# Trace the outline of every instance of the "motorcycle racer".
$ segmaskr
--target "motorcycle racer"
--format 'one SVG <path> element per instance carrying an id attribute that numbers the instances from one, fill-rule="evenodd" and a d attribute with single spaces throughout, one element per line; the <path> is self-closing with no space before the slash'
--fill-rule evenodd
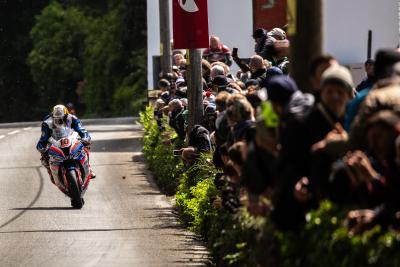
<path id="1" fill-rule="evenodd" d="M 60 133 L 63 129 L 67 128 L 72 129 L 77 132 L 81 139 L 81 141 L 85 147 L 85 151 L 89 157 L 89 147 L 91 143 L 91 137 L 85 128 L 83 128 L 81 121 L 75 116 L 68 113 L 68 109 L 63 105 L 60 104 L 53 107 L 52 112 L 44 118 L 41 127 L 41 136 L 37 144 L 36 148 L 42 154 L 41 160 L 42 164 L 47 170 L 50 176 L 52 182 L 54 183 L 54 179 L 51 173 L 49 164 L 48 145 L 50 137 L 54 138 L 57 141 L 60 137 Z M 90 168 L 91 178 L 93 180 L 96 176 L 94 172 Z"/>

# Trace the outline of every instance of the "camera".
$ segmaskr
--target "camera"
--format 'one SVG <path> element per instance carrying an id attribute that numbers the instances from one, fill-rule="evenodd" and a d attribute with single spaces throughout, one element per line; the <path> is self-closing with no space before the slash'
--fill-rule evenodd
<path id="1" fill-rule="evenodd" d="M 181 156 L 182 154 L 182 150 L 173 150 L 173 155 L 176 156 Z"/>

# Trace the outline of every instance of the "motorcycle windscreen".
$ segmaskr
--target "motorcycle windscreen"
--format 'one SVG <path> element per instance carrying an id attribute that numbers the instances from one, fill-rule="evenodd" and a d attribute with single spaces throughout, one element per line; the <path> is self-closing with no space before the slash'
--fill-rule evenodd
<path id="1" fill-rule="evenodd" d="M 70 136 L 71 134 L 71 128 L 70 128 L 66 126 L 62 125 L 63 126 L 58 126 L 53 129 L 52 137 L 57 141 L 63 138 L 66 138 Z"/>

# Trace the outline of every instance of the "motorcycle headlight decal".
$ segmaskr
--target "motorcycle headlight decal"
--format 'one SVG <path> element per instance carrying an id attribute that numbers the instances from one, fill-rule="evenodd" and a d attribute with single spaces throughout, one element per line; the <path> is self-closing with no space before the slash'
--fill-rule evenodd
<path id="1" fill-rule="evenodd" d="M 79 142 L 77 142 L 71 147 L 70 154 L 73 157 L 71 158 L 77 159 L 81 156 L 83 149 L 83 144 Z"/>
<path id="2" fill-rule="evenodd" d="M 57 161 L 63 161 L 65 157 L 64 153 L 60 150 L 59 149 L 54 147 L 55 146 L 51 146 L 49 150 L 49 156 L 56 160 Z"/>

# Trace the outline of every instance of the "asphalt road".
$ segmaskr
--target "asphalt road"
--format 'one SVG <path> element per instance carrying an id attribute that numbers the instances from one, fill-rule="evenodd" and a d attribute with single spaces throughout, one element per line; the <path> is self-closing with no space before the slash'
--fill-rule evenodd
<path id="1" fill-rule="evenodd" d="M 39 154 L 34 148 L 40 135 L 40 124 L 14 124 L 0 125 L 0 266 L 59 266 L 203 266 L 207 261 L 207 252 L 194 235 L 181 228 L 169 201 L 155 187 L 143 161 L 141 154 L 141 131 L 132 118 L 121 118 L 109 120 L 89 120 L 85 125 L 92 135 L 93 144 L 90 156 L 93 169 L 98 177 L 92 181 L 85 196 L 85 205 L 82 210 L 70 209 L 70 202 L 51 182 L 45 169 L 40 165 Z"/>

